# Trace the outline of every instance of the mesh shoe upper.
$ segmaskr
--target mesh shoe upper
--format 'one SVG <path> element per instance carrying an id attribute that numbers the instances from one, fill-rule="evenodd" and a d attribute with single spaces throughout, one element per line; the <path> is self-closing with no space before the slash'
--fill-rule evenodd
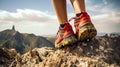
<path id="1" fill-rule="evenodd" d="M 55 42 L 55 44 L 59 44 L 63 39 L 72 34 L 74 34 L 74 33 L 70 24 L 68 22 L 66 23 L 65 24 L 64 28 L 59 27 L 59 29 L 57 33 L 57 38 Z"/>

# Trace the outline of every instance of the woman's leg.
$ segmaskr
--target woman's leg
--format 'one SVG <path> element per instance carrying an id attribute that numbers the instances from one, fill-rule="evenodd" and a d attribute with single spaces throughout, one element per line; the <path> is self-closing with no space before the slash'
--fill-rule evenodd
<path id="1" fill-rule="evenodd" d="M 55 41 L 55 47 L 57 48 L 61 48 L 63 46 L 74 43 L 77 41 L 76 37 L 74 35 L 74 31 L 73 33 L 72 27 L 68 22 L 67 15 L 66 4 L 66 0 L 52 0 L 53 2 L 54 7 L 58 20 L 60 24 L 60 25 L 57 35 L 58 35 Z"/>
<path id="2" fill-rule="evenodd" d="M 74 23 L 76 31 L 76 35 L 77 35 L 79 41 L 88 40 L 86 39 L 91 39 L 96 36 L 97 32 L 94 26 L 91 22 L 90 16 L 87 14 L 85 7 L 85 0 L 71 0 L 71 2 L 77 17 L 79 17 L 79 19 L 76 19 Z"/>
<path id="3" fill-rule="evenodd" d="M 76 14 L 83 12 L 85 12 L 86 11 L 85 6 L 85 1 L 83 0 L 71 0 L 71 2 Z"/>
<path id="4" fill-rule="evenodd" d="M 52 0 L 55 12 L 56 12 L 57 17 L 60 24 L 65 24 L 67 21 L 67 15 L 66 4 L 66 0 Z"/>

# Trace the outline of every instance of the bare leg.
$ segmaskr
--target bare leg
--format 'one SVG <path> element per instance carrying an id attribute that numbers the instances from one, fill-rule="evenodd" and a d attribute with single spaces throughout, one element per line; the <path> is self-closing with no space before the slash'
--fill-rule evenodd
<path id="1" fill-rule="evenodd" d="M 66 4 L 66 0 L 52 0 L 53 4 L 57 17 L 60 24 L 65 24 L 66 21 L 67 23 L 67 15 Z"/>
<path id="2" fill-rule="evenodd" d="M 76 14 L 79 13 L 84 12 L 82 11 L 86 11 L 85 7 L 85 3 L 84 0 L 71 0 L 71 2 Z"/>

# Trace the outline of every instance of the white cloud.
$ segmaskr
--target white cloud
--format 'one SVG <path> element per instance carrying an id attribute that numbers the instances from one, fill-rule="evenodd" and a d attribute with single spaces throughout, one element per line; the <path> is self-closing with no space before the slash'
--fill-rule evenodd
<path id="1" fill-rule="evenodd" d="M 98 15 L 91 17 L 95 20 L 102 20 L 102 21 L 109 20 L 112 22 L 117 23 L 115 22 L 120 23 L 119 20 L 120 22 L 120 13 L 114 13 L 114 12 L 110 14 L 105 14 L 107 13 L 99 15 Z M 104 18 L 106 20 L 103 20 Z M 111 22 L 106 22 L 109 23 Z"/>
<path id="2" fill-rule="evenodd" d="M 120 14 L 118 13 L 115 13 L 111 14 L 105 14 L 94 16 L 92 18 L 94 24 L 98 31 L 98 32 L 109 33 L 116 32 L 120 32 Z"/>
<path id="3" fill-rule="evenodd" d="M 90 1 L 91 0 L 86 0 L 86 4 L 87 10 L 90 14 L 92 18 L 92 20 L 99 33 L 101 32 L 106 33 L 116 32 L 120 32 L 120 15 L 119 8 L 117 8 L 117 5 L 116 7 L 115 3 L 108 2 L 111 0 L 101 0 L 101 2 L 102 3 L 97 3 L 100 2 L 100 1 L 94 1 L 96 0 Z"/>
<path id="4" fill-rule="evenodd" d="M 0 31 L 8 29 L 11 29 L 13 24 L 14 25 L 15 25 L 17 31 L 21 32 L 22 33 L 33 33 L 37 35 L 48 35 L 55 34 L 58 28 L 58 24 L 59 26 L 57 19 L 55 15 L 50 15 L 49 12 L 44 12 L 36 10 L 28 9 L 17 9 L 16 12 L 10 12 L 3 10 L 5 11 L 1 10 L 0 13 Z"/>
<path id="5" fill-rule="evenodd" d="M 102 0 L 104 4 L 108 4 L 107 0 Z"/>
<path id="6" fill-rule="evenodd" d="M 56 18 L 56 17 L 51 15 L 47 12 L 37 11 L 39 10 L 25 9 L 17 9 L 16 12 L 0 11 L 0 21 L 14 22 L 23 22 L 27 21 L 32 22 L 50 22 L 57 19 Z"/>
<path id="7" fill-rule="evenodd" d="M 88 0 L 86 0 L 86 5 L 87 11 L 93 13 L 91 14 L 96 14 L 94 13 L 99 14 L 109 13 L 109 14 L 113 12 L 119 13 L 119 7 L 117 7 L 117 4 L 116 6 L 114 0 L 112 4 L 110 0 L 103 0 L 99 1 L 93 0 L 94 1 Z"/>

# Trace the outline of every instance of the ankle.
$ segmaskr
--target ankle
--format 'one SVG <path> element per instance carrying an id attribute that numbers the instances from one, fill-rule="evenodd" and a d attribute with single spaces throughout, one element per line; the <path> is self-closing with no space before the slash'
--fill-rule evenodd
<path id="1" fill-rule="evenodd" d="M 78 13 L 77 12 L 76 17 L 78 17 L 82 14 L 80 13 Z"/>
<path id="2" fill-rule="evenodd" d="M 65 28 L 63 27 L 67 24 L 63 23 L 65 24 L 60 24 L 60 27 L 63 28 Z"/>

